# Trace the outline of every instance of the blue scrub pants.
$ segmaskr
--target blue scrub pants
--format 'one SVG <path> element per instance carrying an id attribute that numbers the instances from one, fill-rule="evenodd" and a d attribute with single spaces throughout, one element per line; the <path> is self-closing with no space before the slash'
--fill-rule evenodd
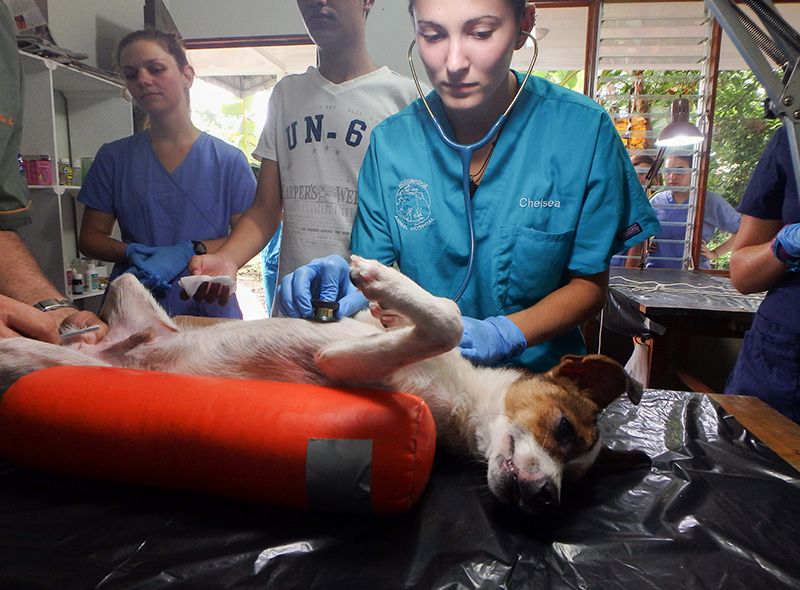
<path id="1" fill-rule="evenodd" d="M 725 385 L 725 393 L 747 395 L 758 397 L 795 422 L 800 422 L 800 334 L 782 325 L 764 318 L 757 313 L 752 326 L 746 334 L 736 364 Z"/>
<path id="2" fill-rule="evenodd" d="M 280 246 L 282 231 L 282 222 L 275 233 L 261 253 L 262 270 L 265 298 L 265 304 L 267 315 L 270 316 L 275 294 L 279 265 Z"/>

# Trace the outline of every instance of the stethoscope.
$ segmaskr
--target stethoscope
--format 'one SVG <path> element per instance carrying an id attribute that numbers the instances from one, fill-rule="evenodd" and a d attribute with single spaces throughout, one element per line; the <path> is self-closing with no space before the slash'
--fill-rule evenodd
<path id="1" fill-rule="evenodd" d="M 509 106 L 483 138 L 476 142 L 468 145 L 458 143 L 448 137 L 429 105 L 426 99 L 414 65 L 412 51 L 416 43 L 416 39 L 412 40 L 408 50 L 408 59 L 411 73 L 420 97 L 430 117 L 444 142 L 459 153 L 462 164 L 462 185 L 470 242 L 468 262 L 466 274 L 453 300 L 458 301 L 463 294 L 473 273 L 474 267 L 475 241 L 471 202 L 470 179 L 470 165 L 474 152 L 486 145 L 499 130 L 506 121 L 510 112 L 519 98 L 534 67 L 538 54 L 538 45 L 534 35 L 526 33 L 533 43 L 534 49 L 531 61 L 525 76 Z"/>

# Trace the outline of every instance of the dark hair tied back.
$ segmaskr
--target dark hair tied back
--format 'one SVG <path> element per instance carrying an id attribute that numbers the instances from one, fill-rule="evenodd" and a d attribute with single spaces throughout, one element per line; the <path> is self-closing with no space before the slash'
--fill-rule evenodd
<path id="1" fill-rule="evenodd" d="M 122 51 L 128 46 L 138 41 L 151 41 L 158 44 L 176 60 L 178 66 L 181 70 L 189 64 L 185 49 L 182 42 L 179 37 L 175 34 L 153 29 L 138 30 L 128 34 L 118 43 L 115 52 L 115 62 L 118 68 L 120 67 L 120 56 Z"/>

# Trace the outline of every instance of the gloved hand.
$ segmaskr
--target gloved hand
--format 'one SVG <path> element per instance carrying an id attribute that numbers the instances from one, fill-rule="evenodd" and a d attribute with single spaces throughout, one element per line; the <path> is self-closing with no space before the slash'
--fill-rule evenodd
<path id="1" fill-rule="evenodd" d="M 772 248 L 775 256 L 788 267 L 790 271 L 800 271 L 800 223 L 785 225 L 780 231 L 779 231 L 774 240 Z"/>
<path id="2" fill-rule="evenodd" d="M 312 317 L 313 311 L 311 299 L 318 298 L 324 301 L 338 301 L 340 307 L 336 313 L 337 318 L 347 317 L 368 306 L 368 301 L 352 283 L 349 276 L 349 265 L 345 259 L 337 254 L 315 259 L 282 278 L 276 292 L 276 302 L 280 311 L 287 317 L 302 318 Z"/>
<path id="3" fill-rule="evenodd" d="M 128 245 L 125 252 L 126 256 L 131 263 L 141 273 L 133 272 L 150 290 L 158 290 L 167 288 L 172 280 L 180 274 L 187 266 L 194 254 L 193 244 L 189 239 L 173 245 L 156 247 L 133 243 Z"/>
<path id="4" fill-rule="evenodd" d="M 165 283 L 155 276 L 134 266 L 130 266 L 123 272 L 132 274 L 149 290 L 157 295 L 162 291 L 169 287 L 169 283 Z"/>
<path id="5" fill-rule="evenodd" d="M 463 315 L 464 330 L 460 346 L 461 355 L 478 365 L 493 365 L 521 354 L 527 347 L 526 337 L 516 325 L 505 316 L 490 317 L 484 320 L 479 320 Z"/>

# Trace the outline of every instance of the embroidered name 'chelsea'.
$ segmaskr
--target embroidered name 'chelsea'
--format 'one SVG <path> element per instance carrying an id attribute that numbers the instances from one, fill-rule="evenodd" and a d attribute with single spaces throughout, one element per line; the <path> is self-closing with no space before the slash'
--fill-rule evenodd
<path id="1" fill-rule="evenodd" d="M 519 201 L 519 208 L 560 208 L 560 200 L 533 199 L 525 197 L 521 197 Z"/>
<path id="2" fill-rule="evenodd" d="M 433 223 L 431 211 L 431 199 L 428 190 L 428 184 L 418 179 L 407 179 L 400 182 L 396 195 L 396 204 L 395 219 L 399 226 L 406 230 L 417 231 L 427 227 Z"/>

